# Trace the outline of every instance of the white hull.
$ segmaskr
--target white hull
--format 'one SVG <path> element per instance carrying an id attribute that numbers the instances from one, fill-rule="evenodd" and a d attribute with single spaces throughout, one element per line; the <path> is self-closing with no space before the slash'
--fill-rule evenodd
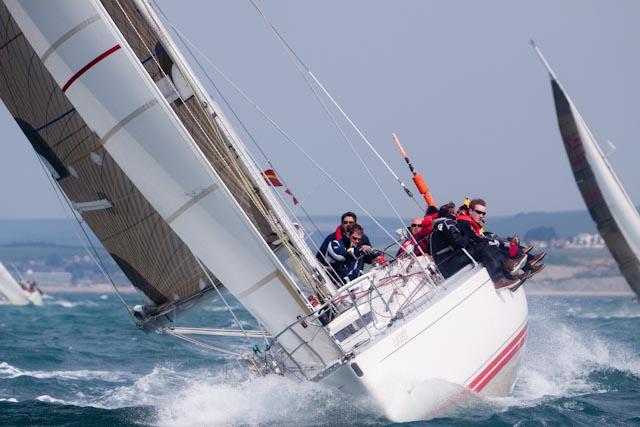
<path id="1" fill-rule="evenodd" d="M 30 292 L 25 292 L 25 294 L 30 303 L 34 305 L 39 306 L 43 305 L 43 298 L 41 293 L 37 291 L 29 293 Z"/>
<path id="2" fill-rule="evenodd" d="M 424 307 L 403 319 L 398 320 L 381 335 L 354 350 L 354 357 L 322 378 L 320 382 L 332 385 L 349 394 L 371 397 L 378 404 L 388 419 L 398 422 L 435 417 L 464 402 L 469 390 L 489 396 L 504 396 L 510 392 L 515 381 L 526 336 L 528 311 L 525 294 L 522 288 L 514 292 L 507 290 L 496 291 L 485 269 L 477 266 L 473 269 L 466 268 L 439 286 L 448 289 Z"/>

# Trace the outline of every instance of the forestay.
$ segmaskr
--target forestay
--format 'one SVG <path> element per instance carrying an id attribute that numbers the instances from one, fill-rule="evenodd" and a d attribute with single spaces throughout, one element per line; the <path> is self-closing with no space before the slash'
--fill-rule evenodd
<path id="1" fill-rule="evenodd" d="M 311 308 L 292 275 L 281 263 L 270 247 L 269 228 L 282 237 L 281 230 L 274 230 L 272 222 L 266 227 L 244 206 L 240 196 L 243 191 L 256 207 L 255 197 L 244 187 L 237 191 L 232 188 L 233 176 L 223 178 L 227 162 L 202 126 L 208 117 L 199 118 L 194 110 L 184 109 L 191 122 L 177 112 L 173 104 L 184 103 L 180 95 L 188 97 L 188 85 L 182 87 L 184 93 L 176 95 L 164 77 L 154 80 L 101 2 L 64 0 L 49 2 L 5 0 L 5 5 L 47 70 L 95 137 L 96 150 L 106 152 L 160 217 L 202 262 L 270 332 L 283 330 L 298 317 L 309 313 Z M 302 370 L 311 373 L 336 361 L 341 355 L 324 329 L 298 325 L 279 338 L 279 342 Z M 68 168 L 58 164 L 57 172 L 72 175 Z M 172 81 L 181 80 L 172 69 Z M 86 149 L 84 143 L 79 143 L 76 150 Z M 111 5 L 120 9 L 122 3 L 116 2 Z M 96 193 L 95 199 L 108 198 Z M 205 146 L 210 147 L 211 153 L 205 153 Z M 216 168 L 215 159 L 223 165 Z M 38 102 L 47 104 L 46 97 Z"/>

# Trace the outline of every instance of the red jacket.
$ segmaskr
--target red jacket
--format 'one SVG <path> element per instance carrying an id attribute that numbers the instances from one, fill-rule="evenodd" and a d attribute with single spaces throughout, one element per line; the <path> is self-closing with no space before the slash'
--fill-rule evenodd
<path id="1" fill-rule="evenodd" d="M 399 251 L 397 255 L 398 256 L 402 255 L 405 251 L 406 247 L 411 244 L 415 245 L 414 238 L 418 243 L 418 247 L 413 249 L 417 256 L 429 253 L 429 237 L 433 229 L 433 220 L 438 217 L 437 213 L 433 213 L 435 214 L 426 215 L 423 220 L 421 229 L 413 235 L 413 239 L 407 239 L 402 243 Z"/>
<path id="2" fill-rule="evenodd" d="M 485 238 L 485 237 L 481 230 L 482 226 L 479 224 L 468 215 L 463 214 L 459 214 L 456 219 L 458 222 L 463 221 L 464 221 L 468 222 L 470 226 L 473 231 L 478 237 Z"/>

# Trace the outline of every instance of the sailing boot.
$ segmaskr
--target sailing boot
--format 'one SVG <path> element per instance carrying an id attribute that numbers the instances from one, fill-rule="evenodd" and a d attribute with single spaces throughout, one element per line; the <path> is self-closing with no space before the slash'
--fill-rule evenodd
<path id="1" fill-rule="evenodd" d="M 532 265 L 530 269 L 526 272 L 526 278 L 528 279 L 532 277 L 534 275 L 538 273 L 544 269 L 545 265 L 546 264 L 534 264 L 536 265 Z"/>
<path id="2" fill-rule="evenodd" d="M 527 264 L 533 266 L 537 264 L 546 256 L 546 251 L 545 253 L 544 251 L 539 254 L 531 257 L 528 259 Z"/>
<path id="3" fill-rule="evenodd" d="M 519 274 L 514 276 L 514 277 L 510 279 L 506 277 L 498 280 L 495 284 L 495 290 L 504 289 L 511 289 L 519 285 L 522 281 L 526 279 L 526 274 Z"/>
<path id="4" fill-rule="evenodd" d="M 515 258 L 511 258 L 507 260 L 502 264 L 506 272 L 513 276 L 519 270 L 526 264 L 527 259 L 527 255 L 524 254 L 519 257 Z"/>

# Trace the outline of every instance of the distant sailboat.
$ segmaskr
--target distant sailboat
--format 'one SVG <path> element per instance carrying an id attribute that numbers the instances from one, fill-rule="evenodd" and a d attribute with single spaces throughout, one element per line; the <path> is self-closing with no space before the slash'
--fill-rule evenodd
<path id="1" fill-rule="evenodd" d="M 406 256 L 375 268 L 337 290 L 266 181 L 261 169 L 187 64 L 150 4 L 143 0 L 61 0 L 44 2 L 5 0 L 0 10 L 0 71 L 5 84 L 0 87 L 0 96 L 69 200 L 145 300 L 145 306 L 130 308 L 141 328 L 159 330 L 204 347 L 240 358 L 255 371 L 330 384 L 345 392 L 374 399 L 389 419 L 403 421 L 432 417 L 457 404 L 469 390 L 491 396 L 507 395 L 513 386 L 526 339 L 528 312 L 524 290 L 496 290 L 484 267 L 474 262 L 445 281 L 429 257 Z M 238 330 L 176 327 L 175 322 L 181 312 L 199 307 L 197 303 L 217 294 L 221 283 L 265 329 L 247 331 L 238 320 Z M 236 335 L 251 341 L 244 354 L 197 341 L 198 335 L 225 336 Z M 229 320 L 236 319 L 231 307 Z"/>
<path id="2" fill-rule="evenodd" d="M 10 304 L 17 305 L 26 305 L 31 304 L 38 305 L 42 305 L 43 301 L 41 293 L 35 288 L 30 291 L 23 288 L 15 279 L 2 263 L 0 263 L 0 296 L 3 296 Z"/>
<path id="3" fill-rule="evenodd" d="M 533 44 L 534 48 L 550 74 L 553 93 L 560 131 L 576 183 L 592 218 L 595 222 L 598 230 L 632 290 L 640 297 L 640 215 L 619 180 L 599 145 L 572 101 L 566 93 L 539 48 Z"/>

